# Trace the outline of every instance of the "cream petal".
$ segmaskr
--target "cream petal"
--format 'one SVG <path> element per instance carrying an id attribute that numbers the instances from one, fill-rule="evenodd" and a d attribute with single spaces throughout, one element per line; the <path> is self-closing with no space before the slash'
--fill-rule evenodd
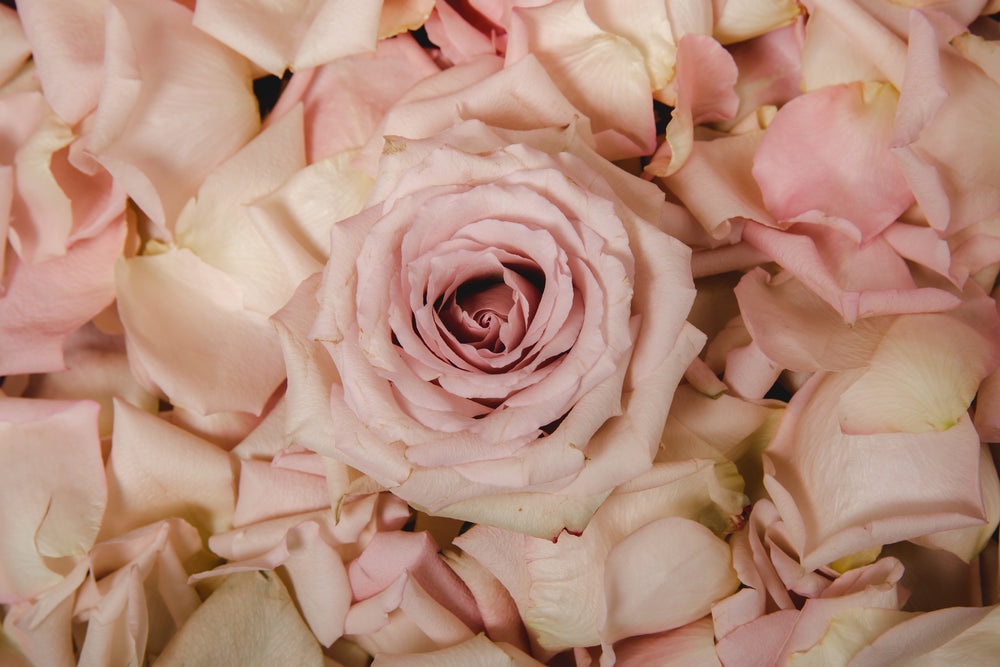
<path id="1" fill-rule="evenodd" d="M 202 1 L 195 6 L 194 25 L 246 57 L 272 74 L 279 76 L 287 69 L 298 70 L 319 65 L 347 55 L 375 50 L 381 2 L 356 3 L 340 0 L 287 0 L 279 3 L 263 2 L 247 3 L 237 8 L 225 2 Z"/>
<path id="2" fill-rule="evenodd" d="M 610 160 L 650 153 L 655 145 L 655 128 L 650 100 L 652 92 L 642 53 L 628 40 L 602 30 L 589 18 L 583 0 L 560 0 L 545 6 L 516 10 L 509 35 L 507 62 L 512 63 L 530 53 L 534 55 L 573 105 L 589 116 L 600 145 L 602 133 L 609 133 L 608 149 L 600 152 Z"/>
<path id="3" fill-rule="evenodd" d="M 140 256 L 120 261 L 116 268 L 118 308 L 125 329 L 130 357 L 144 368 L 150 379 L 176 404 L 204 413 L 231 410 L 260 414 L 274 391 L 284 378 L 284 370 L 276 333 L 264 315 L 244 308 L 244 293 L 237 283 L 226 274 L 202 261 L 183 247 L 152 256 Z"/>
<path id="4" fill-rule="evenodd" d="M 175 516 L 182 517 L 201 531 L 203 535 L 226 530 L 231 526 L 235 502 L 234 466 L 230 456 L 224 451 L 120 400 L 115 401 L 115 429 L 110 457 L 107 463 L 109 511 L 102 529 L 102 538 L 109 538 L 159 519 Z"/>
<path id="5" fill-rule="evenodd" d="M 235 573 L 226 578 L 220 587 L 196 610 L 158 658 L 157 662 L 167 667 L 205 661 L 212 664 L 251 664 L 262 661 L 320 667 L 324 664 L 321 648 L 296 610 L 279 578 L 274 573 Z"/>

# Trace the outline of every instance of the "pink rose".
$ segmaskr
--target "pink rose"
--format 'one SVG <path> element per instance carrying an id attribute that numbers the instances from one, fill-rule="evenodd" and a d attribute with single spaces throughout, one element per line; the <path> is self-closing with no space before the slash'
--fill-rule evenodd
<path id="1" fill-rule="evenodd" d="M 576 126 L 528 132 L 498 130 L 473 120 L 426 140 L 388 139 L 368 208 L 333 227 L 330 259 L 316 294 L 320 308 L 309 336 L 327 349 L 302 345 L 303 322 L 308 321 L 309 284 L 278 319 L 284 328 L 290 404 L 318 404 L 316 377 L 329 377 L 331 424 L 309 446 L 366 472 L 418 509 L 552 538 L 565 528 L 578 533 L 610 490 L 650 468 L 676 384 L 701 344 L 701 335 L 684 324 L 693 297 L 688 248 L 657 228 L 664 204 L 660 191 L 603 161 L 576 133 Z"/>

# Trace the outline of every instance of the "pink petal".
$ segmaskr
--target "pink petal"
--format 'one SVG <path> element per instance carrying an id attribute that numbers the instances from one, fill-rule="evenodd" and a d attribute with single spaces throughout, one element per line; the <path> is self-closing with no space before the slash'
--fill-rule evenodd
<path id="1" fill-rule="evenodd" d="M 409 34 L 381 41 L 374 54 L 343 57 L 317 68 L 298 71 L 292 78 L 266 121 L 266 125 L 281 117 L 295 104 L 301 101 L 303 105 L 308 163 L 312 163 L 339 152 L 360 147 L 373 137 L 376 127 L 395 102 L 420 80 L 438 72 L 439 68 Z"/>
<path id="2" fill-rule="evenodd" d="M 100 312 L 114 299 L 115 293 L 111 267 L 121 252 L 126 230 L 125 220 L 123 215 L 97 236 L 76 242 L 64 256 L 33 265 L 23 263 L 10 251 L 7 256 L 6 291 L 0 300 L 0 373 L 9 374 L 63 370 L 64 366 L 63 346 L 70 334 Z"/>
<path id="3" fill-rule="evenodd" d="M 287 69 L 298 70 L 323 64 L 344 56 L 374 50 L 378 32 L 381 3 L 354 3 L 342 0 L 324 0 L 320 2 L 305 2 L 289 0 L 283 3 L 263 2 L 245 3 L 237 8 L 229 3 L 212 0 L 203 0 L 196 5 L 194 25 L 246 57 L 272 74 L 279 76 Z"/>
<path id="4" fill-rule="evenodd" d="M 73 0 L 56 7 L 46 2 L 29 0 L 18 5 L 18 13 L 24 26 L 43 91 L 55 111 L 70 125 L 76 124 L 97 105 L 104 71 L 104 23 L 105 13 L 103 3 Z"/>
<path id="5" fill-rule="evenodd" d="M 728 545 L 699 523 L 681 518 L 665 518 L 648 524 L 614 546 L 608 555 L 604 571 L 607 619 L 602 630 L 602 640 L 610 643 L 623 638 L 676 628 L 696 620 L 709 612 L 712 603 L 725 597 L 736 589 L 739 583 L 731 564 L 731 554 Z"/>
<path id="6" fill-rule="evenodd" d="M 894 90 L 884 84 L 857 85 L 827 88 L 798 97 L 782 107 L 766 131 L 754 158 L 753 174 L 760 186 L 768 209 L 782 221 L 796 220 L 799 215 L 815 210 L 850 221 L 860 230 L 863 243 L 878 234 L 913 203 L 913 197 L 888 148 L 897 98 Z"/>
<path id="7" fill-rule="evenodd" d="M 642 54 L 629 41 L 602 30 L 591 20 L 581 0 L 559 0 L 546 6 L 516 11 L 509 35 L 507 63 L 515 62 L 529 53 L 534 55 L 573 105 L 590 117 L 601 154 L 610 160 L 650 153 L 655 145 L 655 131 L 650 98 L 652 93 Z"/>
<path id="8" fill-rule="evenodd" d="M 981 524 L 985 518 L 979 486 L 979 439 L 966 416 L 948 431 L 912 434 L 884 433 L 869 435 L 848 435 L 841 432 L 835 406 L 841 395 L 859 378 L 861 372 L 817 373 L 795 394 L 765 455 L 765 484 L 784 521 L 788 524 L 793 546 L 800 556 L 806 572 L 840 558 L 872 547 L 935 532 Z M 870 483 L 871 470 L 894 470 L 877 484 Z M 838 508 L 834 514 L 826 510 L 831 506 Z"/>
<path id="9" fill-rule="evenodd" d="M 97 430 L 98 405 L 90 401 L 47 401 L 38 399 L 0 398 L 0 454 L 2 458 L 0 488 L 6 517 L 0 542 L 0 601 L 14 603 L 34 597 L 60 582 L 69 569 L 61 559 L 85 554 L 94 544 L 108 500 Z"/>
<path id="10" fill-rule="evenodd" d="M 173 2 L 149 5 L 131 0 L 121 0 L 109 5 L 106 29 L 105 77 L 88 148 L 159 228 L 170 229 L 176 216 L 209 171 L 249 140 L 259 129 L 258 107 L 250 85 L 252 73 L 249 63 L 192 25 L 190 11 Z"/>
<path id="11" fill-rule="evenodd" d="M 440 48 L 444 57 L 454 64 L 466 61 L 481 55 L 491 55 L 496 53 L 496 33 L 489 34 L 482 32 L 469 22 L 447 2 L 435 3 L 435 8 L 424 26 L 431 41 Z"/>
<path id="12" fill-rule="evenodd" d="M 115 429 L 111 453 L 107 467 L 110 509 L 102 530 L 102 537 L 111 537 L 153 521 L 174 516 L 183 518 L 207 535 L 230 528 L 235 503 L 234 472 L 230 457 L 226 452 L 122 401 L 115 401 Z"/>

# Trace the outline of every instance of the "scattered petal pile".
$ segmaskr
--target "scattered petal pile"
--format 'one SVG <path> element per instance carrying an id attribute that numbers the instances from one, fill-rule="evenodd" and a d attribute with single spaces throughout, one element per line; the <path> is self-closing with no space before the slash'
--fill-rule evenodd
<path id="1" fill-rule="evenodd" d="M 794 0 L 288 0 L 234 4 L 215 0 L 26 0 L 0 4 L 0 632 L 0 664 L 34 667 L 275 664 L 397 667 L 489 665 L 793 665 L 991 664 L 1000 649 L 1000 133 L 1000 4 L 994 1 Z"/>

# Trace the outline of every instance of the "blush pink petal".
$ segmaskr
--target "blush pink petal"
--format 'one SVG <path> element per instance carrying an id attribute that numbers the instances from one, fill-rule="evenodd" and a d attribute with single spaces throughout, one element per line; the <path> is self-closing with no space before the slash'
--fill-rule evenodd
<path id="1" fill-rule="evenodd" d="M 94 543 L 105 511 L 107 496 L 97 429 L 98 404 L 90 401 L 53 401 L 0 397 L 0 446 L 3 504 L 6 509 L 0 551 L 0 601 L 12 603 L 35 597 L 56 584 L 73 568 L 69 557 L 84 555 Z"/>
<path id="2" fill-rule="evenodd" d="M 17 10 L 30 46 L 40 82 L 49 104 L 69 125 L 74 125 L 86 116 L 98 103 L 104 71 L 105 37 L 105 3 L 86 0 L 71 0 L 56 7 L 45 1 L 29 1 L 18 4 Z"/>
<path id="3" fill-rule="evenodd" d="M 932 227 L 938 230 L 959 230 L 1000 211 L 1000 189 L 995 185 L 1000 171 L 995 136 L 989 131 L 991 115 L 988 110 L 1000 101 L 1000 83 L 987 72 L 996 72 L 997 54 L 975 49 L 978 38 L 971 35 L 956 38 L 956 48 L 949 45 L 939 46 L 939 39 L 952 37 L 943 27 L 935 26 L 921 11 L 910 12 L 910 36 L 906 76 L 903 83 L 892 146 L 895 155 Z"/>
<path id="4" fill-rule="evenodd" d="M 590 117 L 600 153 L 609 159 L 618 159 L 651 153 L 655 146 L 655 131 L 651 100 L 652 92 L 642 53 L 628 40 L 603 30 L 590 18 L 582 0 L 558 0 L 545 6 L 515 10 L 509 35 L 506 58 L 508 64 L 518 61 L 530 53 L 535 56 L 570 102 Z"/>
<path id="5" fill-rule="evenodd" d="M 87 399 L 98 401 L 101 406 L 99 430 L 101 438 L 111 436 L 113 421 L 113 398 L 118 397 L 148 412 L 154 412 L 158 406 L 158 399 L 144 390 L 130 372 L 123 336 L 104 334 L 92 324 L 87 324 L 72 334 L 67 341 L 65 348 L 66 370 L 34 376 L 23 396 L 33 398 L 82 400 Z"/>
<path id="6" fill-rule="evenodd" d="M 237 7 L 223 1 L 203 0 L 195 6 L 194 25 L 243 55 L 270 73 L 279 76 L 287 69 L 295 71 L 323 64 L 344 56 L 375 50 L 382 2 L 354 3 L 349 0 L 288 0 L 281 2 L 248 2 Z"/>
<path id="7" fill-rule="evenodd" d="M 387 588 L 352 606 L 345 622 L 345 636 L 371 655 L 419 653 L 440 649 L 462 642 L 475 636 L 474 632 L 433 597 L 410 576 L 403 571 Z"/>
<path id="8" fill-rule="evenodd" d="M 859 318 L 904 313 L 945 311 L 956 307 L 961 299 L 940 288 L 916 286 L 905 263 L 884 239 L 877 237 L 864 246 L 841 230 L 822 224 L 800 222 L 788 231 L 781 231 L 747 220 L 743 233 L 744 241 L 765 252 L 839 312 L 848 323 L 855 323 Z"/>
<path id="9" fill-rule="evenodd" d="M 231 410 L 260 414 L 274 391 L 284 378 L 284 369 L 276 333 L 264 315 L 244 308 L 245 293 L 231 277 L 201 260 L 188 249 L 174 249 L 161 254 L 120 260 L 116 268 L 118 310 L 124 326 L 131 360 L 176 404 L 204 413 Z M 217 345 L 219 340 L 226 340 L 226 346 Z"/>
<path id="10" fill-rule="evenodd" d="M 841 396 L 837 408 L 842 431 L 849 434 L 884 432 L 888 431 L 918 433 L 934 430 L 944 431 L 964 418 L 982 380 L 996 369 L 1000 361 L 1000 321 L 993 301 L 971 284 L 976 290 L 959 309 L 943 314 L 912 314 L 898 317 L 885 332 L 867 365 L 868 371 Z"/>
<path id="11" fill-rule="evenodd" d="M 242 460 L 240 464 L 239 485 L 235 510 L 233 517 L 233 526 L 238 528 L 269 519 L 321 509 L 331 504 L 325 479 L 321 476 L 280 468 L 268 462 L 255 460 Z"/>
<path id="12" fill-rule="evenodd" d="M 424 26 L 431 41 L 440 48 L 443 56 L 450 62 L 454 64 L 463 62 L 481 55 L 491 55 L 496 53 L 496 33 L 486 34 L 465 20 L 461 14 L 447 2 L 435 3 L 435 8 Z"/>
<path id="13" fill-rule="evenodd" d="M 840 397 L 864 371 L 847 371 L 839 373 L 816 373 L 792 398 L 774 437 L 764 454 L 765 484 L 792 536 L 792 544 L 807 572 L 845 556 L 880 545 L 940 531 L 979 525 L 986 521 L 979 483 L 979 439 L 967 416 L 947 431 L 911 434 L 883 433 L 868 435 L 848 435 L 841 432 L 836 407 Z M 894 475 L 874 485 L 870 482 L 870 470 L 893 469 Z M 833 514 L 825 510 L 832 502 L 839 510 Z"/>
<path id="14" fill-rule="evenodd" d="M 511 595 L 499 580 L 486 567 L 464 552 L 450 549 L 442 552 L 445 561 L 469 589 L 479 610 L 487 634 L 492 640 L 509 644 L 522 650 L 529 650 L 528 638 L 516 605 Z"/>
<path id="15" fill-rule="evenodd" d="M 694 127 L 703 123 L 730 120 L 737 112 L 740 101 L 734 89 L 738 76 L 737 66 L 729 52 L 714 39 L 704 35 L 690 34 L 681 38 L 678 44 L 675 81 L 677 100 L 666 130 L 665 141 L 644 169 L 645 173 L 658 177 L 668 176 L 680 169 L 692 151 L 694 140 Z"/>
<path id="16" fill-rule="evenodd" d="M 392 586 L 401 573 L 406 573 L 409 578 L 470 629 L 479 630 L 483 629 L 483 622 L 474 598 L 461 580 L 439 555 L 437 545 L 428 532 L 414 533 L 396 531 L 377 533 L 359 557 L 350 564 L 348 571 L 355 601 L 365 600 Z"/>
<path id="17" fill-rule="evenodd" d="M 420 80 L 438 72 L 439 68 L 410 35 L 402 35 L 380 42 L 375 53 L 343 57 L 322 66 L 298 71 L 292 78 L 265 122 L 265 126 L 282 116 L 298 102 L 302 101 L 305 123 L 305 133 L 308 162 L 312 163 L 340 152 L 359 148 L 372 138 L 376 127 L 395 102 Z"/>
<path id="18" fill-rule="evenodd" d="M 0 373 L 8 374 L 64 370 L 63 346 L 70 334 L 100 312 L 113 301 L 115 294 L 112 266 L 122 251 L 126 230 L 125 219 L 122 215 L 96 236 L 76 242 L 65 255 L 37 264 L 24 264 L 11 250 L 7 249 L 6 290 L 0 301 Z"/>
<path id="19" fill-rule="evenodd" d="M 709 612 L 712 603 L 727 596 L 740 585 L 731 563 L 731 553 L 728 545 L 699 523 L 684 518 L 674 517 L 654 521 L 631 534 L 612 548 L 605 563 L 604 576 L 607 616 L 602 632 L 602 641 L 609 643 L 627 637 L 676 628 L 696 620 Z"/>
<path id="20" fill-rule="evenodd" d="M 715 640 L 711 619 L 707 617 L 665 632 L 629 638 L 615 644 L 614 649 L 615 664 L 625 667 L 638 667 L 645 664 L 657 664 L 663 667 L 681 667 L 685 665 L 701 665 L 707 667 L 717 667 L 721 665 L 715 649 Z"/>
<path id="21" fill-rule="evenodd" d="M 234 468 L 230 455 L 223 450 L 121 400 L 115 400 L 115 427 L 111 454 L 107 464 L 109 513 L 102 528 L 102 538 L 109 538 L 162 518 L 182 517 L 205 535 L 225 530 L 231 526 L 235 502 Z"/>
<path id="22" fill-rule="evenodd" d="M 913 203 L 913 196 L 890 151 L 890 143 L 897 97 L 890 85 L 856 84 L 826 88 L 796 98 L 781 108 L 765 132 L 754 158 L 753 175 L 759 184 L 768 209 L 781 221 L 795 220 L 804 213 L 815 210 L 850 221 L 860 230 L 862 242 L 868 241 L 890 224 Z"/>
<path id="23" fill-rule="evenodd" d="M 173 2 L 148 5 L 130 0 L 109 2 L 106 27 L 107 41 L 102 92 L 87 147 L 161 230 L 170 230 L 178 213 L 208 173 L 250 139 L 259 130 L 259 115 L 251 84 L 251 64 L 190 24 L 192 12 Z"/>
<path id="24" fill-rule="evenodd" d="M 158 663 L 167 667 L 183 665 L 203 661 L 212 664 L 251 664 L 257 661 L 294 664 L 306 667 L 321 667 L 324 663 L 320 645 L 300 616 L 280 579 L 272 573 L 247 572 L 230 575 L 214 593 L 195 611 L 158 658 Z"/>

